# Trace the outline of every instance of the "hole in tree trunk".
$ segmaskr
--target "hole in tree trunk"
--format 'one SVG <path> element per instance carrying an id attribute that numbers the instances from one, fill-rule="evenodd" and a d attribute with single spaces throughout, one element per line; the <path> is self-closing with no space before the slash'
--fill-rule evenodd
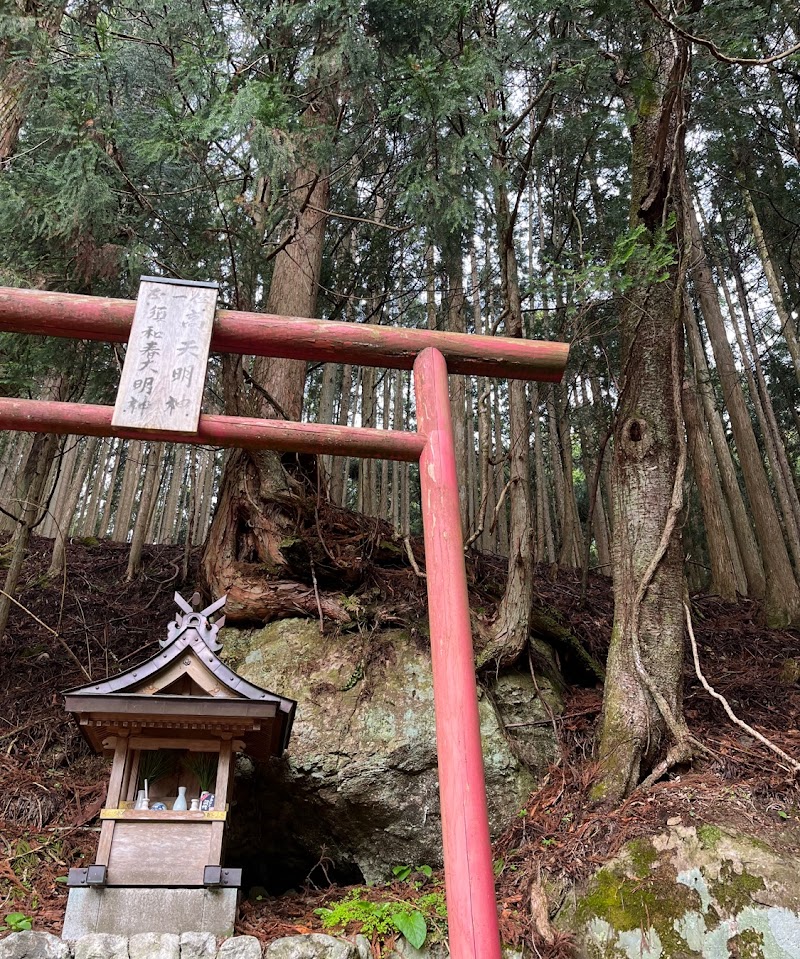
<path id="1" fill-rule="evenodd" d="M 635 419 L 630 425 L 629 430 L 629 439 L 634 442 L 641 442 L 643 434 L 641 423 Z"/>

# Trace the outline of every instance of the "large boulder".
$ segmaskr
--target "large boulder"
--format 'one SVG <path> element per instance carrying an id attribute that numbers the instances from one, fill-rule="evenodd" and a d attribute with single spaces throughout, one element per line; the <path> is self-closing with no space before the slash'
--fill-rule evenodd
<path id="1" fill-rule="evenodd" d="M 388 877 L 394 864 L 437 865 L 442 861 L 432 677 L 429 648 L 424 634 L 413 630 L 355 631 L 321 635 L 317 622 L 295 619 L 279 621 L 257 630 L 224 630 L 224 659 L 245 678 L 299 702 L 288 755 L 256 774 L 248 793 L 246 784 L 238 784 L 239 809 L 246 805 L 249 812 L 232 816 L 231 856 L 250 868 L 251 880 L 273 889 L 303 880 L 311 867 L 320 862 L 313 879 L 376 880 Z M 555 747 L 548 716 L 529 674 L 511 673 L 494 677 L 480 695 L 480 715 L 492 831 L 496 834 L 525 803 L 535 785 L 537 772 L 554 759 Z M 537 684 L 554 712 L 561 710 L 555 694 L 543 678 Z M 258 863 L 275 864 L 271 874 Z"/>
<path id="2" fill-rule="evenodd" d="M 598 871 L 570 915 L 561 919 L 578 933 L 580 959 L 798 959 L 800 955 L 800 860 L 756 839 L 713 826 L 692 827 L 676 826 L 663 833 L 629 842 L 619 857 Z"/>

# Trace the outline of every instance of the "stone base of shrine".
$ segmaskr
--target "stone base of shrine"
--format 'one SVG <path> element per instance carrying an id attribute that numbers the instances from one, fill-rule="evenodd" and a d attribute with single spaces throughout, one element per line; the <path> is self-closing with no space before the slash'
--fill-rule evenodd
<path id="1" fill-rule="evenodd" d="M 73 941 L 93 933 L 106 933 L 121 936 L 129 936 L 141 933 L 172 933 L 195 932 L 210 933 L 217 937 L 228 937 L 233 935 L 239 889 L 231 888 L 208 889 L 195 888 L 105 887 L 101 888 L 72 888 L 69 893 L 62 935 L 63 940 Z"/>

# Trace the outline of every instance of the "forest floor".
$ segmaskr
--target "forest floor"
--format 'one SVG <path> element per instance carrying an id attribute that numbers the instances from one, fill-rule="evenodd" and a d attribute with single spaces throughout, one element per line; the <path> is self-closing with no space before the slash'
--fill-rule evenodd
<path id="1" fill-rule="evenodd" d="M 152 654 L 175 610 L 173 591 L 193 592 L 194 568 L 185 587 L 179 583 L 183 547 L 146 546 L 142 574 L 125 584 L 128 546 L 109 542 L 75 542 L 68 547 L 66 573 L 56 581 L 46 575 L 53 541 L 33 538 L 10 623 L 0 650 L 0 936 L 3 916 L 16 910 L 32 917 L 35 928 L 59 932 L 66 902 L 65 876 L 69 867 L 89 861 L 97 843 L 97 815 L 103 803 L 108 767 L 103 759 L 90 755 L 77 728 L 64 714 L 61 691 L 99 676 L 104 677 Z M 507 943 L 531 942 L 531 890 L 534 878 L 547 875 L 549 893 L 584 880 L 631 839 L 670 824 L 729 824 L 753 835 L 781 833 L 782 848 L 800 853 L 800 788 L 793 772 L 750 735 L 730 723 L 719 704 L 702 689 L 687 649 L 685 709 L 692 732 L 710 751 L 691 768 L 676 770 L 649 790 L 636 792 L 616 810 L 598 809 L 588 799 L 596 772 L 591 755 L 603 691 L 591 678 L 568 688 L 564 713 L 554 719 L 562 754 L 528 804 L 494 846 L 503 938 Z M 791 755 L 800 758 L 800 630 L 766 630 L 757 604 L 744 600 L 735 606 L 707 596 L 692 597 L 692 612 L 703 672 L 713 687 L 727 698 L 737 715 Z M 597 660 L 604 663 L 614 605 L 608 579 L 590 575 L 586 604 L 581 603 L 579 573 L 542 568 L 537 579 L 537 600 L 548 617 L 558 618 Z M 243 902 L 238 930 L 265 940 L 323 928 L 317 911 L 353 893 L 344 887 L 312 888 Z M 380 619 L 419 615 L 424 606 L 424 585 L 404 562 L 385 567 L 373 563 L 360 585 Z M 476 614 L 488 617 L 503 577 L 501 558 L 475 556 L 468 565 Z M 441 882 L 441 877 L 418 875 L 357 893 L 376 902 L 425 896 Z M 384 534 L 342 520 L 339 534 L 350 551 Z M 540 954 L 552 957 L 568 954 L 568 943 L 558 938 Z"/>

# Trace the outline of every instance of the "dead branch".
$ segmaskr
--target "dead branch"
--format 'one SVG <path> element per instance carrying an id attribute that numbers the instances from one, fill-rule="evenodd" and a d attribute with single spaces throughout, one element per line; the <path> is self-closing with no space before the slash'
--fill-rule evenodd
<path id="1" fill-rule="evenodd" d="M 767 738 L 745 722 L 736 716 L 726 698 L 714 690 L 706 679 L 701 670 L 697 643 L 695 638 L 689 606 L 684 602 L 688 632 L 693 656 L 696 675 L 708 694 L 721 703 L 730 720 L 779 756 L 793 768 L 796 772 L 800 772 L 800 762 L 794 759 Z"/>

